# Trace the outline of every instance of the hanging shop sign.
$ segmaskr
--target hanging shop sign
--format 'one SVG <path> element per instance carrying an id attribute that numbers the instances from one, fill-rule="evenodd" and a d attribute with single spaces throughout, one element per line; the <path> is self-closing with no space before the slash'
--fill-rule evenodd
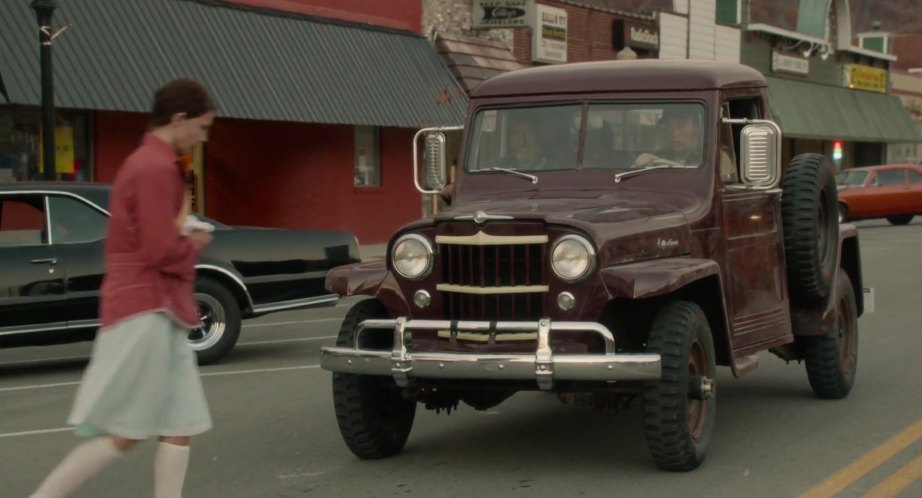
<path id="1" fill-rule="evenodd" d="M 529 26 L 529 14 L 533 7 L 533 0 L 476 0 L 472 25 L 472 29 L 491 29 L 520 28 Z"/>
<path id="2" fill-rule="evenodd" d="M 644 23 L 629 21 L 622 19 L 615 19 L 612 24 L 613 44 L 613 48 L 618 51 L 630 46 L 632 49 L 649 50 L 659 50 L 659 32 L 657 26 L 653 23 Z"/>
<path id="3" fill-rule="evenodd" d="M 532 26 L 533 37 L 532 44 L 532 61 L 544 63 L 567 63 L 567 12 L 563 9 L 536 4 L 534 10 L 535 14 Z"/>
<path id="4" fill-rule="evenodd" d="M 852 64 L 845 67 L 846 75 L 846 83 L 849 88 L 886 93 L 887 89 L 887 70 L 868 66 Z"/>
<path id="5" fill-rule="evenodd" d="M 810 65 L 809 60 L 804 58 L 782 54 L 773 50 L 772 57 L 772 65 L 771 70 L 775 72 L 793 74 L 805 76 L 809 75 Z"/>

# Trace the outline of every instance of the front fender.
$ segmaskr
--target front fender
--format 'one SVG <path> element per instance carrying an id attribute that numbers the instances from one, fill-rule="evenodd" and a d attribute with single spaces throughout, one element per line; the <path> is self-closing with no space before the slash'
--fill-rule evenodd
<path id="1" fill-rule="evenodd" d="M 393 275 L 387 270 L 385 261 L 374 261 L 365 263 L 359 263 L 335 267 L 328 272 L 325 282 L 326 289 L 343 297 L 363 295 L 378 298 L 393 316 L 409 316 L 409 304 L 402 294 L 399 285 Z"/>
<path id="2" fill-rule="evenodd" d="M 345 297 L 357 295 L 367 295 L 374 296 L 387 276 L 388 272 L 385 261 L 374 261 L 363 263 L 357 263 L 335 267 L 328 271 L 325 281 L 325 286 L 327 290 Z"/>
<path id="3" fill-rule="evenodd" d="M 634 299 L 652 297 L 669 293 L 679 289 L 690 283 L 712 275 L 716 275 L 720 273 L 719 267 L 715 261 L 707 259 L 689 258 L 666 258 L 615 266 L 602 269 L 599 274 L 611 298 L 629 298 Z"/>

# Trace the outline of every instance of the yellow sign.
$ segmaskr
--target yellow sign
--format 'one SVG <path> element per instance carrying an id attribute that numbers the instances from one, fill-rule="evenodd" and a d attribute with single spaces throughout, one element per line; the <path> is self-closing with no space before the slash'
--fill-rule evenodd
<path id="1" fill-rule="evenodd" d="M 74 135 L 72 127 L 55 127 L 55 171 L 58 173 L 74 173 L 74 165 L 75 161 L 74 154 Z M 43 146 L 40 135 L 38 160 L 39 162 L 39 171 L 44 173 Z"/>
<path id="2" fill-rule="evenodd" d="M 846 66 L 846 71 L 849 88 L 886 93 L 887 89 L 887 71 L 883 69 L 860 65 L 853 64 Z"/>

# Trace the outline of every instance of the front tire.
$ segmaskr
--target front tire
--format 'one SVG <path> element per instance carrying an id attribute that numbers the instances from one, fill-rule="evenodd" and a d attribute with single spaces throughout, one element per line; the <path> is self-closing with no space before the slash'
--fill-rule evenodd
<path id="1" fill-rule="evenodd" d="M 856 373 L 858 351 L 857 306 L 854 290 L 847 274 L 842 270 L 839 275 L 837 290 L 836 324 L 834 328 L 825 335 L 805 337 L 801 339 L 809 382 L 816 396 L 825 399 L 841 399 L 848 395 L 853 385 Z"/>
<path id="2" fill-rule="evenodd" d="M 219 282 L 208 277 L 199 277 L 196 282 L 194 295 L 199 308 L 200 318 L 203 322 L 203 326 L 190 331 L 187 340 L 190 346 L 196 354 L 200 365 L 214 363 L 232 350 L 238 340 L 241 328 L 241 314 L 239 305 L 230 290 Z"/>
<path id="3" fill-rule="evenodd" d="M 664 470 L 675 471 L 689 471 L 698 467 L 704 460 L 713 430 L 716 412 L 716 362 L 712 335 L 706 316 L 698 304 L 685 301 L 676 301 L 666 305 L 657 314 L 652 325 L 647 347 L 647 352 L 661 354 L 662 370 L 661 379 L 646 383 L 643 394 L 644 426 L 647 442 L 656 465 Z"/>
<path id="4" fill-rule="evenodd" d="M 415 418 L 416 402 L 403 397 L 400 390 L 391 377 L 349 374 L 334 372 L 332 384 L 335 413 L 341 434 L 346 444 L 355 455 L 363 459 L 379 459 L 393 456 L 402 450 L 407 440 Z M 353 347 L 354 336 L 359 324 L 366 319 L 379 318 L 389 318 L 388 312 L 380 301 L 369 299 L 357 303 L 346 315 L 337 338 L 337 347 Z M 361 337 L 360 348 L 389 349 L 393 346 L 393 332 L 389 330 L 367 330 Z"/>

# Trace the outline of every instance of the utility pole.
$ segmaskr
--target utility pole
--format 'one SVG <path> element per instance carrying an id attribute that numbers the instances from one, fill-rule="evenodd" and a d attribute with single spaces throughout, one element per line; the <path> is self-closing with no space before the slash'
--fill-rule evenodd
<path id="1" fill-rule="evenodd" d="M 42 117 L 42 147 L 43 175 L 45 180 L 56 180 L 54 98 L 52 54 L 52 41 L 59 33 L 53 33 L 52 20 L 53 14 L 58 5 L 56 0 L 32 0 L 30 5 L 35 10 L 39 28 L 41 75 Z"/>

